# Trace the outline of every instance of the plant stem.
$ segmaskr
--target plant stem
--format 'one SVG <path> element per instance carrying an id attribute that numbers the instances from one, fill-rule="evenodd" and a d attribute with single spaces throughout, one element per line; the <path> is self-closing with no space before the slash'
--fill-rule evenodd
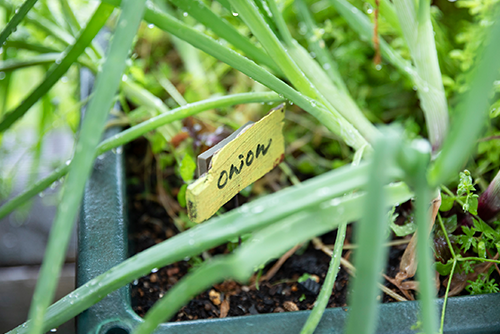
<path id="1" fill-rule="evenodd" d="M 281 13 L 277 5 L 275 0 L 265 0 L 267 3 L 271 12 L 273 15 L 272 17 L 275 24 L 285 44 L 285 45 L 289 46 L 292 45 L 294 40 L 291 35 L 289 31 Z"/>
<path id="2" fill-rule="evenodd" d="M 145 0 L 123 1 L 121 14 L 102 71 L 97 77 L 93 96 L 86 111 L 72 164 L 69 175 L 64 184 L 62 200 L 58 208 L 50 234 L 44 259 L 30 308 L 29 317 L 32 321 L 29 326 L 29 332 L 35 334 L 42 333 L 44 325 L 44 318 L 47 308 L 54 297 L 59 275 L 71 234 L 72 229 L 83 193 L 86 181 L 91 171 L 97 146 L 102 134 L 107 116 L 112 106 L 114 96 L 118 88 L 132 42 L 138 27 L 142 19 L 142 15 L 145 5 Z M 96 34 L 107 20 L 113 10 L 112 6 L 101 3 L 81 36 L 87 36 L 81 46 L 77 40 L 76 45 L 83 48 L 76 54 L 80 54 L 93 38 L 93 30 Z M 86 31 L 92 38 L 86 35 Z"/>
<path id="3" fill-rule="evenodd" d="M 296 7 L 298 16 L 304 23 L 306 28 L 306 37 L 310 47 L 316 55 L 323 69 L 338 88 L 347 92 L 348 92 L 347 88 L 338 70 L 338 66 L 328 49 L 323 39 L 318 34 L 319 31 L 313 18 L 304 0 L 297 0 L 293 2 Z"/>
<path id="4" fill-rule="evenodd" d="M 445 228 L 440 214 L 439 213 L 437 214 L 438 220 L 439 222 L 444 235 L 453 258 L 454 260 L 456 257 L 456 255 L 453 248 L 451 243 L 447 232 Z"/>
<path id="5" fill-rule="evenodd" d="M 23 68 L 34 66 L 51 64 L 55 62 L 63 57 L 63 53 L 43 53 L 45 54 L 36 55 L 26 59 L 10 59 L 0 62 L 0 71 L 8 72 Z M 75 61 L 87 67 L 92 67 L 94 66 L 83 58 L 85 57 L 81 57 Z"/>
<path id="6" fill-rule="evenodd" d="M 447 304 L 449 291 L 450 289 L 452 279 L 455 269 L 457 261 L 457 260 L 454 255 L 454 259 L 451 271 L 448 280 L 448 282 L 444 298 L 442 309 L 440 327 L 439 333 L 441 334 L 443 333 L 444 325 L 445 312 Z"/>
<path id="7" fill-rule="evenodd" d="M 355 254 L 354 263 L 357 273 L 353 283 L 353 292 L 350 297 L 349 303 L 351 307 L 347 321 L 346 328 L 346 334 L 363 333 L 367 334 L 376 332 L 378 305 L 377 297 L 379 293 L 377 285 L 381 279 L 380 273 L 386 261 L 387 249 L 383 246 L 387 235 L 387 203 L 384 185 L 390 181 L 386 169 L 387 165 L 394 161 L 394 153 L 398 150 L 400 143 L 397 136 L 389 132 L 375 141 L 373 157 L 368 174 L 367 193 L 366 200 L 362 208 L 362 217 L 356 228 L 356 238 L 359 248 Z"/>
<path id="8" fill-rule="evenodd" d="M 410 51 L 411 56 L 416 67 L 417 72 L 423 81 L 419 81 L 415 82 L 418 89 L 418 93 L 424 113 L 430 141 L 434 150 L 437 150 L 441 145 L 448 131 L 448 110 L 437 54 L 430 14 L 430 2 L 423 0 L 419 1 L 418 10 L 416 7 L 417 3 L 413 0 L 396 0 L 394 3 L 402 31 Z"/>
<path id="9" fill-rule="evenodd" d="M 457 257 L 457 261 L 473 261 L 486 262 L 490 262 L 500 264 L 500 261 L 498 260 L 489 259 L 474 257 Z"/>
<path id="10" fill-rule="evenodd" d="M 242 35 L 231 25 L 219 17 L 213 12 L 200 0 L 171 0 L 176 6 L 182 9 L 199 22 L 203 24 L 219 36 L 227 41 L 245 53 L 249 57 L 255 60 L 259 63 L 264 64 L 278 74 L 282 74 L 280 69 L 273 60 L 262 49 L 257 47 L 248 40 L 248 38 Z"/>
<path id="11" fill-rule="evenodd" d="M 15 31 L 18 25 L 30 10 L 36 2 L 38 0 L 26 0 L 19 8 L 15 10 L 14 16 L 9 20 L 7 24 L 1 32 L 0 35 L 0 45 L 4 45 L 5 42 L 14 30 Z"/>
<path id="12" fill-rule="evenodd" d="M 426 172 L 429 161 L 429 157 L 427 154 L 418 152 L 420 156 L 417 159 L 415 169 L 415 175 L 412 176 L 415 189 L 416 201 L 416 209 L 415 218 L 417 225 L 418 232 L 417 243 L 417 256 L 418 262 L 417 273 L 417 277 L 420 283 L 420 307 L 424 332 L 427 334 L 433 334 L 437 332 L 437 315 L 434 298 L 436 296 L 434 275 L 435 269 L 428 233 L 430 227 L 428 207 L 431 200 L 431 191 L 428 185 Z"/>
<path id="13" fill-rule="evenodd" d="M 346 223 L 341 223 L 337 231 L 337 236 L 335 241 L 335 245 L 327 274 L 319 295 L 315 303 L 314 307 L 309 316 L 301 331 L 301 334 L 312 334 L 319 323 L 330 298 L 339 268 L 344 242 L 346 230 Z"/>

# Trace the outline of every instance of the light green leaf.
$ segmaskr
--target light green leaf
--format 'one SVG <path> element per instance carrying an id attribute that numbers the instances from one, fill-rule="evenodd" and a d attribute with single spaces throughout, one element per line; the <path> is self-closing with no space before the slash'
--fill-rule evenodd
<path id="1" fill-rule="evenodd" d="M 440 263 L 442 262 L 437 261 L 435 265 L 436 265 L 436 270 L 440 275 L 445 276 L 449 275 L 451 271 L 453 265 L 453 261 L 451 258 L 446 264 Z"/>
<path id="2" fill-rule="evenodd" d="M 191 181 L 192 179 L 193 181 L 194 173 L 196 168 L 196 164 L 194 160 L 189 154 L 185 154 L 182 160 L 180 165 L 179 170 L 181 177 L 186 183 Z"/>
<path id="3" fill-rule="evenodd" d="M 442 194 L 442 196 L 441 205 L 439 210 L 443 212 L 449 211 L 452 208 L 455 201 L 455 198 Z"/>

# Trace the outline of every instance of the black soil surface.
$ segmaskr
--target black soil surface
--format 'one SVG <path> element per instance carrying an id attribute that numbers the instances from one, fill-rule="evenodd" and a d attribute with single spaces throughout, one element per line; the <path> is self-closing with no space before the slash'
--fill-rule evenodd
<path id="1" fill-rule="evenodd" d="M 269 281 L 261 281 L 257 289 L 256 283 L 244 285 L 231 281 L 226 281 L 207 290 L 194 298 L 170 320 L 177 321 L 282 312 L 311 309 L 326 275 L 330 258 L 310 243 L 292 255 Z M 137 253 L 171 237 L 179 232 L 169 215 L 162 205 L 156 190 L 156 165 L 154 157 L 150 152 L 146 140 L 138 140 L 127 147 L 128 198 L 129 202 L 131 231 L 129 236 L 132 253 Z M 196 258 L 188 259 L 155 270 L 132 284 L 132 304 L 135 311 L 142 316 L 175 284 L 201 261 L 203 257 L 229 253 L 237 244 L 220 246 L 208 251 Z M 345 269 L 341 267 L 327 307 L 345 307 L 350 289 L 348 287 L 349 275 Z M 398 270 L 400 260 L 406 245 L 390 248 L 389 260 L 386 273 L 393 278 Z M 161 173 L 167 189 L 172 195 L 170 200 L 174 200 L 176 193 L 181 185 L 172 168 L 167 168 Z M 336 231 L 321 236 L 324 245 L 330 245 L 334 243 Z M 346 241 L 351 242 L 352 227 L 348 226 Z M 304 274 L 308 274 L 312 277 L 301 283 L 297 281 Z M 394 302 L 392 298 L 384 294 L 383 302 Z M 344 251 L 343 256 L 348 259 L 351 257 L 350 251 Z M 399 293 L 389 282 L 384 282 L 390 289 Z M 262 272 L 263 276 L 274 263 L 270 263 Z M 225 207 L 228 211 L 235 203 L 229 203 Z M 246 199 L 239 195 L 240 204 Z"/>

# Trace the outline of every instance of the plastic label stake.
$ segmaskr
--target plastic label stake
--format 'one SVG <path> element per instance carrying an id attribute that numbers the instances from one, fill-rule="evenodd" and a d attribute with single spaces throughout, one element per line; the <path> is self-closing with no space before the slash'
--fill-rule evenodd
<path id="1" fill-rule="evenodd" d="M 200 176 L 196 181 L 188 186 L 186 196 L 189 218 L 193 221 L 199 223 L 211 217 L 220 207 L 226 203 L 243 189 L 263 176 L 284 160 L 284 140 L 282 131 L 285 111 L 283 104 L 271 110 L 268 114 L 256 123 L 248 123 L 239 129 L 230 136 L 211 149 L 198 156 L 198 172 Z"/>

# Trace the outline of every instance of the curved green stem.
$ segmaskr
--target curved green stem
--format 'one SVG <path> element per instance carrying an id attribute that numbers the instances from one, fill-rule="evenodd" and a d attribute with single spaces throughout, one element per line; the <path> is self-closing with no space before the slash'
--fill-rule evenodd
<path id="1" fill-rule="evenodd" d="M 34 66 L 43 65 L 47 65 L 52 64 L 64 56 L 62 53 L 44 53 L 42 54 L 33 56 L 27 59 L 10 59 L 0 62 L 0 71 L 7 72 L 12 71 L 23 68 Z M 95 66 L 83 58 L 79 59 L 75 61 L 86 67 L 91 68 Z"/>
<path id="2" fill-rule="evenodd" d="M 224 39 L 243 52 L 252 59 L 256 60 L 257 62 L 265 65 L 271 69 L 276 73 L 282 75 L 281 69 L 276 64 L 271 57 L 268 56 L 265 51 L 251 43 L 248 38 L 240 34 L 232 25 L 228 23 L 213 12 L 200 0 L 171 0 L 175 5 L 186 12 L 215 33 L 220 37 Z"/>
<path id="3" fill-rule="evenodd" d="M 442 334 L 444 333 L 444 324 L 445 314 L 448 298 L 449 291 L 450 289 L 453 276 L 456 266 L 457 261 L 458 260 L 454 259 L 451 271 L 449 276 L 443 303 L 441 317 L 440 328 L 439 333 Z"/>
<path id="4" fill-rule="evenodd" d="M 38 0 L 26 0 L 19 8 L 15 10 L 15 15 L 10 19 L 5 27 L 0 34 L 0 45 L 3 45 L 7 39 L 16 28 L 21 21 L 26 15 L 30 10 L 36 2 Z"/>
<path id="5" fill-rule="evenodd" d="M 434 276 L 435 269 L 429 234 L 430 225 L 429 212 L 429 204 L 431 200 L 431 189 L 428 184 L 426 174 L 429 161 L 429 156 L 422 154 L 417 162 L 415 174 L 413 177 L 416 199 L 416 209 L 415 218 L 418 230 L 417 249 L 417 257 L 418 261 L 417 276 L 419 282 L 420 296 L 420 310 L 422 319 L 423 329 L 426 334 L 433 334 L 437 332 L 438 326 L 437 310 L 435 303 L 435 297 L 437 294 Z"/>
<path id="6" fill-rule="evenodd" d="M 386 261 L 387 249 L 384 244 L 387 234 L 387 224 L 388 220 L 387 213 L 388 209 L 386 198 L 387 194 L 384 185 L 391 180 L 386 169 L 388 165 L 395 162 L 394 157 L 399 148 L 401 141 L 400 137 L 389 133 L 377 140 L 374 146 L 373 158 L 368 175 L 367 192 L 366 200 L 362 206 L 363 215 L 356 228 L 356 238 L 359 248 L 355 254 L 354 263 L 356 270 L 356 276 L 353 283 L 353 292 L 350 297 L 350 309 L 346 327 L 346 333 L 351 334 L 363 333 L 365 334 L 374 333 L 376 329 L 378 309 L 377 295 L 380 293 L 377 285 L 381 279 L 380 273 Z"/>
<path id="7" fill-rule="evenodd" d="M 338 229 L 336 240 L 327 274 L 319 295 L 309 316 L 300 333 L 303 334 L 313 334 L 316 328 L 319 323 L 328 303 L 329 299 L 332 294 L 333 287 L 340 267 L 340 259 L 342 256 L 342 250 L 343 248 L 347 223 L 341 223 Z"/>

